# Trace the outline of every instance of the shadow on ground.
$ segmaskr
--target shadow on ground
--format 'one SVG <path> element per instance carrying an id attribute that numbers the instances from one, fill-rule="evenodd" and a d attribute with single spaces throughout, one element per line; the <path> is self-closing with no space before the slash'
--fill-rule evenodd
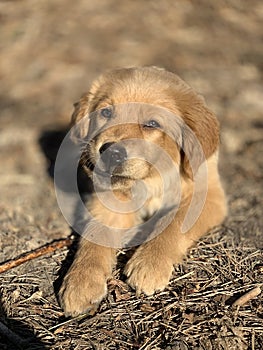
<path id="1" fill-rule="evenodd" d="M 0 303 L 0 349 L 3 350 L 43 350 L 47 349 L 46 345 L 35 335 L 33 330 L 24 322 L 19 321 L 11 318 L 7 318 L 3 309 L 2 305 Z"/>

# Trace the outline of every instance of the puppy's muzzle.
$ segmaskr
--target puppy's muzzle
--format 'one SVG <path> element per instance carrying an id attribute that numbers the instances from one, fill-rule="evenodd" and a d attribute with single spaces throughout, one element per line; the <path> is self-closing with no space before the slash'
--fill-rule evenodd
<path id="1" fill-rule="evenodd" d="M 121 145 L 116 143 L 110 142 L 104 144 L 100 147 L 99 151 L 101 155 L 101 159 L 107 171 L 113 170 L 116 166 L 119 166 L 127 160 L 127 152 L 125 148 Z"/>

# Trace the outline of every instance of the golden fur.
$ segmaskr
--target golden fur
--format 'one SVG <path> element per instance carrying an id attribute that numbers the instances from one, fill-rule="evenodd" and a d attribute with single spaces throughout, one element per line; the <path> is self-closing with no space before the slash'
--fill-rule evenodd
<path id="1" fill-rule="evenodd" d="M 88 94 L 85 94 L 75 106 L 72 121 L 73 125 L 90 113 L 109 106 L 117 106 L 117 112 L 122 115 L 122 104 L 137 102 L 150 105 L 142 115 L 143 122 L 151 113 L 151 106 L 158 106 L 179 116 L 197 137 L 205 156 L 208 173 L 206 199 L 201 213 L 194 225 L 185 233 L 180 232 L 193 194 L 193 182 L 195 174 L 204 160 L 196 151 L 187 128 L 174 127 L 159 116 L 164 130 L 144 128 L 137 122 L 128 126 L 114 125 L 96 135 L 88 150 L 90 162 L 96 163 L 99 156 L 99 148 L 106 142 L 118 142 L 134 138 L 149 141 L 164 149 L 179 167 L 181 180 L 181 200 L 179 208 L 172 222 L 155 238 L 139 246 L 126 265 L 124 272 L 128 278 L 127 282 L 139 293 L 143 292 L 149 295 L 166 287 L 173 272 L 173 265 L 179 263 L 190 247 L 212 227 L 221 223 L 226 214 L 225 196 L 221 186 L 217 168 L 219 137 L 219 125 L 215 116 L 206 106 L 203 99 L 176 75 L 155 67 L 119 69 L 107 73 L 94 82 Z M 76 315 L 93 309 L 107 295 L 107 281 L 110 277 L 116 261 L 116 249 L 99 245 L 82 238 L 74 261 L 63 282 L 60 292 L 61 303 L 67 315 Z M 150 194 L 142 212 L 120 213 L 110 210 L 93 194 L 88 204 L 91 213 L 99 221 L 112 227 L 129 228 L 143 221 L 146 216 L 150 216 L 159 208 L 161 199 L 161 178 L 149 162 L 134 159 L 117 170 L 117 175 L 125 175 L 115 179 L 112 184 L 115 195 L 124 201 L 129 199 L 131 187 L 136 180 L 143 179 Z M 95 117 L 85 123 L 79 132 L 82 138 L 92 130 L 100 128 Z M 154 163 L 158 155 L 145 147 L 143 155 Z M 168 134 L 177 130 L 185 151 L 181 151 L 180 142 L 175 142 Z M 139 106 L 132 104 L 128 113 L 139 113 Z M 92 178 L 92 172 L 83 162 L 84 166 Z M 190 168 L 189 160 L 186 154 L 190 155 L 192 160 Z M 169 191 L 177 190 L 170 187 Z"/>

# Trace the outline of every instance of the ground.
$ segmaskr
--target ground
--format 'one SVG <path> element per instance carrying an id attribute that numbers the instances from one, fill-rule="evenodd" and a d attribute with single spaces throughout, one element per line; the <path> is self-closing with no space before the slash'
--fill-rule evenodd
<path id="1" fill-rule="evenodd" d="M 263 201 L 262 170 L 263 86 L 262 82 L 263 54 L 262 34 L 263 4 L 258 0 L 224 0 L 136 1 L 104 0 L 98 1 L 36 0 L 4 1 L 0 3 L 0 47 L 1 51 L 0 70 L 0 180 L 1 192 L 0 215 L 0 261 L 4 262 L 52 241 L 69 236 L 71 232 L 57 205 L 51 173 L 56 150 L 69 120 L 73 104 L 96 76 L 107 69 L 122 66 L 151 65 L 161 66 L 176 72 L 194 88 L 205 97 L 208 105 L 217 115 L 221 124 L 221 142 L 220 171 L 229 202 L 229 215 L 223 225 L 214 229 L 190 251 L 183 264 L 176 267 L 173 279 L 166 290 L 152 297 L 138 296 L 127 286 L 121 272 L 121 263 L 109 285 L 109 296 L 102 303 L 96 315 L 66 320 L 56 298 L 56 282 L 61 272 L 61 266 L 71 248 L 63 248 L 1 274 L 0 349 L 164 349 L 168 350 L 207 349 L 263 349 L 262 293 L 242 306 L 233 308 L 233 302 L 241 295 L 258 286 L 262 287 L 263 261 L 262 257 L 263 237 L 262 207 Z"/>

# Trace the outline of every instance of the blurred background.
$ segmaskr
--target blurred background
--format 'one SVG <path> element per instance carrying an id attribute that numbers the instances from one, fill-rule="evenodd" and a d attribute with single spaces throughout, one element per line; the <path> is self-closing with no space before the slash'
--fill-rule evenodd
<path id="1" fill-rule="evenodd" d="M 195 89 L 204 96 L 210 108 L 215 111 L 221 123 L 221 173 L 229 197 L 231 222 L 237 228 L 237 239 L 249 239 L 258 245 L 261 239 L 262 225 L 260 207 L 262 200 L 262 131 L 263 87 L 262 83 L 263 53 L 262 37 L 263 3 L 258 0 L 245 1 L 239 0 L 219 1 L 197 0 L 164 1 L 92 0 L 12 0 L 0 2 L 0 155 L 1 159 L 0 174 L 1 199 L 0 210 L 0 219 L 2 223 L 1 260 L 12 257 L 19 252 L 33 248 L 51 239 L 65 236 L 70 232 L 67 224 L 60 214 L 54 194 L 52 180 L 49 176 L 50 164 L 50 151 L 55 158 L 56 148 L 70 119 L 73 104 L 83 92 L 87 91 L 93 79 L 110 68 L 143 65 L 156 65 L 176 72 Z"/>

